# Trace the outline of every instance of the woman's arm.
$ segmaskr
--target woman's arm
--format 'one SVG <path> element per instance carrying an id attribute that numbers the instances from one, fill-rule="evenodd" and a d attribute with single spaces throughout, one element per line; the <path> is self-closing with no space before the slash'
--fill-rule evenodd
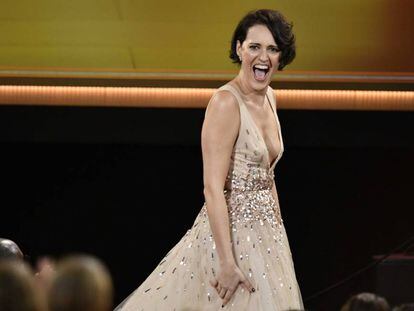
<path id="1" fill-rule="evenodd" d="M 235 98 L 229 92 L 218 92 L 212 99 L 207 108 L 202 130 L 202 134 L 201 141 L 202 145 L 203 163 L 204 193 L 210 225 L 216 246 L 220 262 L 222 264 L 235 265 L 235 260 L 232 251 L 231 245 L 228 210 L 223 191 L 226 178 L 229 168 L 232 151 L 237 136 L 240 123 L 239 108 Z"/>
<path id="2" fill-rule="evenodd" d="M 232 250 L 229 221 L 228 209 L 223 192 L 226 178 L 229 168 L 231 156 L 234 144 L 237 138 L 240 122 L 239 108 L 235 98 L 229 92 L 219 92 L 212 99 L 208 105 L 202 131 L 202 141 L 204 184 L 204 193 L 207 207 L 207 211 L 211 229 L 214 239 L 220 263 L 220 269 L 217 274 L 210 282 L 210 283 L 216 290 L 223 302 L 223 306 L 229 301 L 240 283 L 249 293 L 254 291 L 252 286 L 236 263 Z"/>

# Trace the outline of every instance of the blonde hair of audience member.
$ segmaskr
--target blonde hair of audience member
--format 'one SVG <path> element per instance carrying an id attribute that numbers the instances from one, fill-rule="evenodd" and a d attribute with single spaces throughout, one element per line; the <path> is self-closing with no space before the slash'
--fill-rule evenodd
<path id="1" fill-rule="evenodd" d="M 35 284 L 32 271 L 25 263 L 16 261 L 5 260 L 0 262 L 0 310 L 15 311 L 41 311 L 46 310 L 46 306 L 44 297 L 44 293 L 39 291 Z"/>
<path id="2" fill-rule="evenodd" d="M 113 291 L 111 278 L 105 266 L 96 258 L 89 256 L 73 256 L 62 260 L 58 265 L 56 269 L 56 273 L 51 283 L 48 297 L 50 311 L 79 311 L 83 310 L 94 311 L 109 311 L 112 307 L 112 299 Z"/>
<path id="3" fill-rule="evenodd" d="M 348 300 L 345 304 L 341 309 L 341 311 L 390 311 L 390 307 L 388 303 L 385 298 L 379 296 L 372 293 L 361 293 L 356 295 L 355 295 L 348 299 Z"/>

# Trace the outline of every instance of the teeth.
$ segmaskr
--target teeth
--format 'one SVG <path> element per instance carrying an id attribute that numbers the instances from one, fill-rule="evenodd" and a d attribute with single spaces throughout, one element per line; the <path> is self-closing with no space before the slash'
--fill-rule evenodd
<path id="1" fill-rule="evenodd" d="M 266 65 L 255 65 L 254 67 L 258 69 L 267 70 L 270 68 Z"/>

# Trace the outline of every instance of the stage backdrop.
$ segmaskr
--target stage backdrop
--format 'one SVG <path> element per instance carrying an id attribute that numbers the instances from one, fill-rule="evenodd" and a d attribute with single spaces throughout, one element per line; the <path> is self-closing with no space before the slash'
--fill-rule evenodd
<path id="1" fill-rule="evenodd" d="M 414 2 L 406 0 L 352 0 L 346 1 L 322 0 L 306 1 L 302 0 L 210 1 L 200 1 L 184 0 L 180 1 L 82 0 L 50 0 L 34 1 L 30 0 L 12 1 L 7 0 L 0 3 L 0 68 L 3 74 L 10 74 L 9 70 L 32 70 L 105 71 L 117 71 L 149 73 L 153 76 L 160 73 L 187 73 L 187 77 L 213 77 L 217 74 L 226 74 L 234 72 L 235 68 L 228 59 L 229 44 L 233 30 L 241 17 L 250 10 L 261 8 L 277 9 L 284 13 L 289 21 L 293 21 L 297 40 L 297 58 L 289 71 L 340 71 L 399 72 L 403 73 L 414 72 L 414 61 L 412 54 L 414 47 L 413 35 L 414 23 L 412 16 Z"/>

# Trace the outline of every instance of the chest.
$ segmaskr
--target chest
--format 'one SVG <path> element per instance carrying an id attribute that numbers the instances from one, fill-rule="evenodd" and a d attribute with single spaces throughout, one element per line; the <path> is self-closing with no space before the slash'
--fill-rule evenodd
<path id="1" fill-rule="evenodd" d="M 256 128 L 259 133 L 258 134 L 262 137 L 269 149 L 276 149 L 279 140 L 278 135 L 278 128 L 273 110 L 270 106 L 270 103 L 265 103 L 265 107 L 259 107 L 246 104 L 246 108 L 248 109 L 250 116 Z"/>

